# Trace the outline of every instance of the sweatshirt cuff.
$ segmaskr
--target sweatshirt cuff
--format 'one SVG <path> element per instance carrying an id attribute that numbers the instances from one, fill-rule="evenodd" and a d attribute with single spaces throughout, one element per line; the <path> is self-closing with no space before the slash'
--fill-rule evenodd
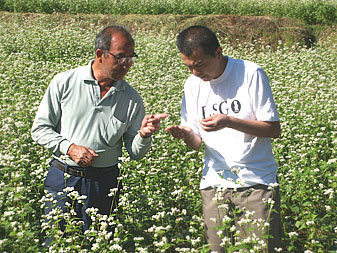
<path id="1" fill-rule="evenodd" d="M 72 145 L 72 142 L 71 142 L 67 140 L 63 140 L 60 144 L 59 149 L 62 154 L 66 155 L 70 146 Z"/>
<path id="2" fill-rule="evenodd" d="M 145 146 L 151 144 L 152 140 L 152 137 L 145 138 L 141 137 L 139 131 L 138 134 L 134 137 L 136 138 L 136 142 L 140 144 Z"/>

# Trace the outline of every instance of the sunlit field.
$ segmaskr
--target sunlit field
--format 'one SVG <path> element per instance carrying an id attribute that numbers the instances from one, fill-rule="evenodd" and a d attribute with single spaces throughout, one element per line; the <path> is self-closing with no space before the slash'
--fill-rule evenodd
<path id="1" fill-rule="evenodd" d="M 265 16 L 290 17 L 303 21 L 308 24 L 336 24 L 337 18 L 337 2 L 334 0 L 237 0 L 183 0 L 108 0 L 27 0 L 0 0 L 0 10 L 4 11 L 17 12 L 52 13 L 61 12 L 68 13 L 119 14 L 123 15 L 128 14 L 191 14 L 195 15 L 216 14 L 231 14 L 242 15 Z"/>
<path id="2" fill-rule="evenodd" d="M 43 181 L 47 171 L 50 154 L 31 140 L 30 131 L 37 108 L 50 81 L 56 73 L 85 64 L 94 56 L 93 42 L 96 33 L 102 28 L 95 25 L 85 28 L 77 23 L 62 25 L 55 23 L 23 23 L 18 20 L 0 20 L 0 115 L 0 252 L 43 252 L 44 234 L 55 236 L 56 243 L 49 251 L 54 252 L 124 252 L 199 252 L 206 251 L 199 190 L 203 152 L 196 152 L 184 146 L 182 142 L 173 139 L 163 130 L 166 126 L 179 123 L 184 81 L 190 73 L 182 63 L 175 45 L 176 34 L 168 32 L 157 34 L 145 32 L 134 32 L 138 60 L 127 75 L 127 80 L 143 97 L 147 113 L 168 113 L 169 117 L 163 121 L 162 130 L 154 136 L 152 149 L 142 161 L 131 161 L 126 154 L 122 159 L 121 169 L 124 188 L 118 210 L 109 217 L 103 217 L 90 210 L 95 220 L 90 231 L 83 235 L 80 231 L 80 223 L 70 217 L 68 221 L 69 237 L 63 238 L 55 229 L 44 225 L 42 217 L 45 197 Z M 267 46 L 262 52 L 255 52 L 253 45 L 243 45 L 235 50 L 227 44 L 225 38 L 221 38 L 223 52 L 231 57 L 251 60 L 262 66 L 270 77 L 273 92 L 281 119 L 282 131 L 281 137 L 273 141 L 274 152 L 279 166 L 283 231 L 283 243 L 281 252 L 335 252 L 337 248 L 336 236 L 337 230 L 336 203 L 337 173 L 336 169 L 337 141 L 337 45 L 326 41 L 310 49 L 298 47 L 287 48 L 282 45 L 273 53 Z M 109 224 L 115 227 L 111 235 L 106 228 Z M 79 197 L 72 193 L 74 199 Z M 107 240 L 113 235 L 112 241 Z"/>

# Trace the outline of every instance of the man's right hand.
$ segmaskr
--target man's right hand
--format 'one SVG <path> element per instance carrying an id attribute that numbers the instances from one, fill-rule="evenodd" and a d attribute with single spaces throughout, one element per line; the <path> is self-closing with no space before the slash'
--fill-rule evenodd
<path id="1" fill-rule="evenodd" d="M 99 156 L 95 151 L 87 147 L 81 146 L 74 144 L 72 144 L 69 148 L 67 154 L 68 155 L 72 158 L 72 160 L 80 166 L 83 167 L 87 167 L 92 165 L 94 161 L 95 158 Z"/>
<path id="2" fill-rule="evenodd" d="M 186 144 L 190 147 L 195 150 L 198 150 L 200 147 L 202 143 L 202 140 L 200 136 L 196 134 L 192 131 L 192 128 L 186 126 L 174 125 L 175 126 L 170 126 L 165 129 L 168 133 L 169 133 L 175 138 L 183 139 Z"/>
<path id="3" fill-rule="evenodd" d="M 184 139 L 189 137 L 192 133 L 192 129 L 190 127 L 184 126 L 174 125 L 166 128 L 165 131 L 166 131 L 171 134 L 174 138 Z"/>

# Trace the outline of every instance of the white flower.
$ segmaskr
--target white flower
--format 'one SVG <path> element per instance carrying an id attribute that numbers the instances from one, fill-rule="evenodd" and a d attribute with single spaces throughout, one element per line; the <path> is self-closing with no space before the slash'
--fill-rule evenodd
<path id="1" fill-rule="evenodd" d="M 67 187 L 63 189 L 63 192 L 67 192 L 66 193 L 74 191 L 74 187 Z"/>
<path id="2" fill-rule="evenodd" d="M 279 187 L 279 183 L 270 183 L 268 187 L 269 190 L 271 190 L 277 187 L 278 185 Z"/>
<path id="3" fill-rule="evenodd" d="M 211 221 L 215 223 L 217 222 L 216 218 L 212 217 L 211 216 L 210 221 Z"/>
<path id="4" fill-rule="evenodd" d="M 315 221 L 307 221 L 306 224 L 308 226 L 316 224 L 313 222 Z"/>
<path id="5" fill-rule="evenodd" d="M 73 200 L 77 199 L 80 195 L 79 194 L 77 191 L 73 191 L 67 194 L 67 196 Z"/>
<path id="6" fill-rule="evenodd" d="M 71 177 L 71 175 L 65 172 L 64 174 L 64 178 L 67 179 Z"/>
<path id="7" fill-rule="evenodd" d="M 94 251 L 98 249 L 99 248 L 99 244 L 98 243 L 94 243 L 91 248 L 92 251 Z"/>
<path id="8" fill-rule="evenodd" d="M 236 184 L 243 186 L 246 184 L 246 179 L 243 179 L 239 178 L 236 180 Z"/>
<path id="9" fill-rule="evenodd" d="M 249 211 L 247 210 L 245 214 L 246 218 L 252 217 L 255 213 L 255 211 Z"/>
<path id="10" fill-rule="evenodd" d="M 107 230 L 105 229 L 109 226 L 108 225 L 106 222 L 102 222 L 100 223 L 101 227 L 101 229 L 100 227 L 101 231 L 103 230 Z"/>
<path id="11" fill-rule="evenodd" d="M 111 197 L 115 196 L 116 192 L 118 192 L 118 188 L 113 188 L 111 189 L 110 190 L 110 194 L 109 192 L 108 196 Z"/>
<path id="12" fill-rule="evenodd" d="M 91 208 L 87 208 L 85 212 L 89 215 L 92 214 L 96 214 L 98 212 L 98 208 L 92 207 Z"/>
<path id="13" fill-rule="evenodd" d="M 231 221 L 232 220 L 231 217 L 230 217 L 226 215 L 225 215 L 222 220 L 223 223 L 226 223 Z"/>
<path id="14" fill-rule="evenodd" d="M 242 169 L 239 167 L 235 167 L 231 169 L 231 172 L 237 175 L 240 171 Z"/>
<path id="15" fill-rule="evenodd" d="M 298 233 L 296 232 L 291 232 L 288 234 L 290 238 L 297 237 L 298 235 Z"/>

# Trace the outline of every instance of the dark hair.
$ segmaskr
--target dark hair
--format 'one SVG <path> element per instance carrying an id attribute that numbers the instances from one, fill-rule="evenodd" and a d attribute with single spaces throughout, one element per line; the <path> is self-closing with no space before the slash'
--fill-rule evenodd
<path id="1" fill-rule="evenodd" d="M 112 37 L 115 33 L 120 32 L 134 45 L 135 43 L 132 37 L 128 31 L 124 28 L 120 26 L 111 25 L 111 26 L 106 27 L 97 34 L 95 41 L 95 50 L 99 49 L 106 50 L 110 50 L 111 42 Z"/>
<path id="2" fill-rule="evenodd" d="M 204 55 L 215 56 L 216 51 L 220 45 L 218 40 L 216 36 L 209 28 L 201 26 L 191 26 L 180 33 L 177 38 L 177 47 L 181 53 L 187 56 L 191 56 L 192 53 L 199 48 L 202 48 Z"/>

